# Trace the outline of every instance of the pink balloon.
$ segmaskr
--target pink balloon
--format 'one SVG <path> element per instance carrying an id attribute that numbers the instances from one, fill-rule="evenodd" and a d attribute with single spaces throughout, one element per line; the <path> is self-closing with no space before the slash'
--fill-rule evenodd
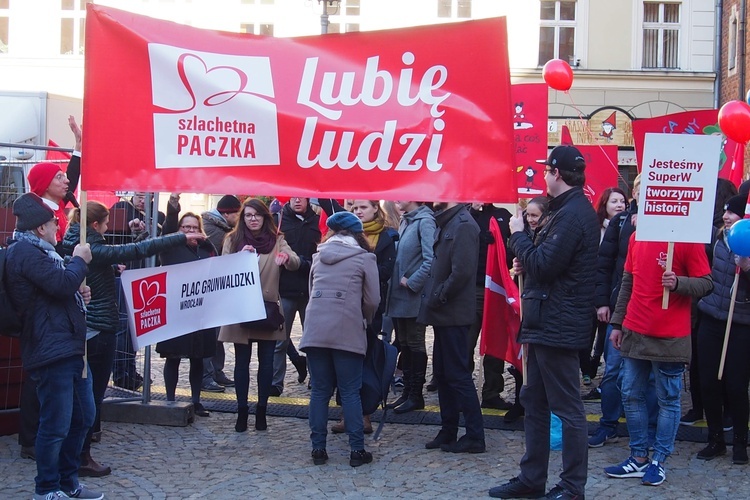
<path id="1" fill-rule="evenodd" d="M 719 125 L 722 131 L 727 137 L 740 144 L 747 144 L 750 139 L 750 105 L 742 101 L 737 100 L 733 100 L 724 104 L 720 109 L 718 116 Z"/>
<path id="2" fill-rule="evenodd" d="M 554 89 L 560 91 L 566 91 L 571 88 L 573 80 L 573 72 L 570 66 L 566 61 L 559 59 L 551 59 L 544 65 L 542 73 L 544 79 L 547 84 Z"/>

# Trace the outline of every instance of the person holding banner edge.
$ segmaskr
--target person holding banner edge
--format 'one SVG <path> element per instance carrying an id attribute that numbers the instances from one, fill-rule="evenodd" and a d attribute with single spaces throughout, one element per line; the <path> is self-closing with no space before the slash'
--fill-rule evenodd
<path id="1" fill-rule="evenodd" d="M 263 300 L 278 304 L 280 300 L 279 290 L 280 268 L 282 266 L 289 270 L 297 270 L 300 265 L 300 260 L 296 253 L 291 249 L 277 227 L 265 203 L 261 199 L 249 198 L 244 201 L 240 210 L 241 219 L 225 239 L 222 251 L 222 255 L 245 251 L 253 252 L 258 255 L 261 285 L 263 289 Z M 258 355 L 258 397 L 255 426 L 256 430 L 266 430 L 267 426 L 266 416 L 267 404 L 272 384 L 273 370 L 273 359 L 276 342 L 286 338 L 283 326 L 277 331 L 264 331 L 247 328 L 239 324 L 221 326 L 218 341 L 235 343 L 235 388 L 238 406 L 238 414 L 235 429 L 239 433 L 247 430 L 249 377 L 249 368 L 252 351 L 252 343 L 257 343 Z"/>
<path id="2" fill-rule="evenodd" d="M 210 415 L 200 402 L 200 396 L 203 379 L 203 360 L 212 357 L 215 353 L 216 347 L 216 328 L 208 328 L 176 337 L 156 344 L 156 350 L 165 360 L 163 373 L 168 401 L 175 401 L 175 395 L 179 372 L 179 366 L 181 358 L 188 358 L 190 365 L 189 378 L 191 393 L 191 400 L 194 406 L 194 413 L 199 416 L 206 417 Z M 205 235 L 202 222 L 198 215 L 187 211 L 177 222 L 178 234 L 186 234 L 187 244 L 171 248 L 159 254 L 162 265 L 170 265 L 191 262 L 216 256 L 217 252 L 215 248 Z M 166 222 L 163 228 L 164 233 L 171 233 L 172 229 Z"/>
<path id="3" fill-rule="evenodd" d="M 146 240 L 136 243 L 117 245 L 108 245 L 104 237 L 109 225 L 109 211 L 106 206 L 96 201 L 89 201 L 86 205 L 87 226 L 86 239 L 91 248 L 92 258 L 88 268 L 87 282 L 91 289 L 92 299 L 86 316 L 88 361 L 91 372 L 93 393 L 96 410 L 95 425 L 87 434 L 82 451 L 79 475 L 83 477 L 98 477 L 107 475 L 111 472 L 111 468 L 98 464 L 91 456 L 90 450 L 93 432 L 99 428 L 101 406 L 111 374 L 115 352 L 115 333 L 119 325 L 119 314 L 116 302 L 117 292 L 115 274 L 115 268 L 120 262 L 141 259 L 145 257 L 184 243 L 184 239 L 176 236 Z M 80 225 L 81 217 L 80 208 L 76 208 L 71 214 L 70 222 L 62 244 L 64 250 L 69 256 L 80 241 Z M 124 270 L 123 265 L 117 271 Z"/>

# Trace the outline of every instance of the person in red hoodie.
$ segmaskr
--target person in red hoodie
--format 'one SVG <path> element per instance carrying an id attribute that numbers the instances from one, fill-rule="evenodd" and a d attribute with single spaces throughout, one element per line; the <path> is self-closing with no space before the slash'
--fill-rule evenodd
<path id="1" fill-rule="evenodd" d="M 603 469 L 608 476 L 618 478 L 639 477 L 644 485 L 659 486 L 665 479 L 664 461 L 672 453 L 681 415 L 680 398 L 685 364 L 691 360 L 691 297 L 703 297 L 712 291 L 713 283 L 704 244 L 674 243 L 672 271 L 665 270 L 668 244 L 664 242 L 637 241 L 637 231 L 631 236 L 620 291 L 614 313 L 610 321 L 612 328 L 610 339 L 614 348 L 621 351 L 622 361 L 620 378 L 623 404 L 630 438 L 631 456 L 620 464 Z M 645 395 L 651 372 L 654 376 L 659 409 L 653 455 L 648 459 L 648 414 Z M 668 308 L 662 309 L 663 291 L 669 290 Z"/>

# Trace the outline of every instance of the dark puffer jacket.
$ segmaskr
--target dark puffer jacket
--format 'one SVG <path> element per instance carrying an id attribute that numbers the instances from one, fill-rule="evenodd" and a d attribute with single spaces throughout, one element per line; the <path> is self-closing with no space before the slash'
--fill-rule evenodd
<path id="1" fill-rule="evenodd" d="M 611 313 L 614 311 L 621 284 L 630 236 L 636 230 L 632 222 L 633 215 L 638 213 L 637 205 L 634 199 L 628 210 L 617 214 L 612 218 L 606 230 L 598 251 L 596 264 L 597 270 L 596 284 L 595 307 L 610 306 Z"/>
<path id="2" fill-rule="evenodd" d="M 522 297 L 523 318 L 518 342 L 545 345 L 568 349 L 580 350 L 588 347 L 594 318 L 593 311 L 596 271 L 595 264 L 601 231 L 596 213 L 580 187 L 576 187 L 550 200 L 550 211 L 546 222 L 533 242 L 523 230 L 515 233 L 510 237 L 509 245 L 523 266 L 525 279 Z"/>
<path id="3" fill-rule="evenodd" d="M 700 300 L 698 306 L 700 311 L 722 321 L 727 321 L 736 266 L 734 259 L 735 254 L 730 251 L 722 235 L 713 247 L 713 260 L 711 270 L 711 276 L 713 280 L 713 289 L 711 293 Z M 732 322 L 750 326 L 750 273 L 741 271 L 738 283 L 738 288 Z"/>
<path id="4" fill-rule="evenodd" d="M 295 271 L 290 271 L 282 266 L 279 287 L 279 293 L 282 298 L 303 298 L 308 296 L 309 276 L 313 255 L 317 250 L 317 246 L 321 239 L 321 234 L 319 226 L 320 218 L 309 205 L 306 212 L 299 217 L 287 202 L 283 207 L 281 214 L 281 229 L 285 239 L 291 248 L 300 257 L 300 268 Z"/>
<path id="5" fill-rule="evenodd" d="M 88 327 L 96 330 L 117 331 L 119 320 L 118 307 L 116 302 L 117 292 L 115 285 L 115 264 L 143 259 L 147 257 L 181 245 L 185 245 L 186 239 L 184 234 L 178 234 L 119 245 L 109 245 L 103 236 L 89 228 L 86 239 L 91 248 L 92 257 L 87 278 L 87 284 L 91 289 L 92 298 L 88 306 L 88 312 L 86 320 Z M 69 226 L 63 242 L 66 252 L 71 253 L 76 244 L 80 243 L 80 225 L 76 223 Z"/>
<path id="6" fill-rule="evenodd" d="M 86 336 L 86 322 L 84 314 L 76 300 L 75 295 L 86 275 L 88 265 L 79 257 L 72 258 L 65 269 L 58 268 L 55 262 L 41 249 L 26 241 L 21 240 L 10 244 L 6 256 L 6 284 L 11 302 L 18 311 L 22 311 L 23 323 L 21 338 L 21 356 L 23 365 L 26 370 L 36 369 L 69 357 L 83 355 Z"/>

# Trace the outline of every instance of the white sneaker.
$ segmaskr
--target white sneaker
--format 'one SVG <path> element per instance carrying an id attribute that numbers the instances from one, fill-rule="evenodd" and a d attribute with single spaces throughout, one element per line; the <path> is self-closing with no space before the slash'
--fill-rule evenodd
<path id="1" fill-rule="evenodd" d="M 101 493 L 90 489 L 85 485 L 80 482 L 77 489 L 71 492 L 68 492 L 66 498 L 75 498 L 91 500 L 102 500 L 105 496 Z"/>
<path id="2" fill-rule="evenodd" d="M 70 498 L 66 494 L 61 491 L 55 491 L 50 493 L 42 494 L 34 494 L 31 500 L 54 500 Z"/>

